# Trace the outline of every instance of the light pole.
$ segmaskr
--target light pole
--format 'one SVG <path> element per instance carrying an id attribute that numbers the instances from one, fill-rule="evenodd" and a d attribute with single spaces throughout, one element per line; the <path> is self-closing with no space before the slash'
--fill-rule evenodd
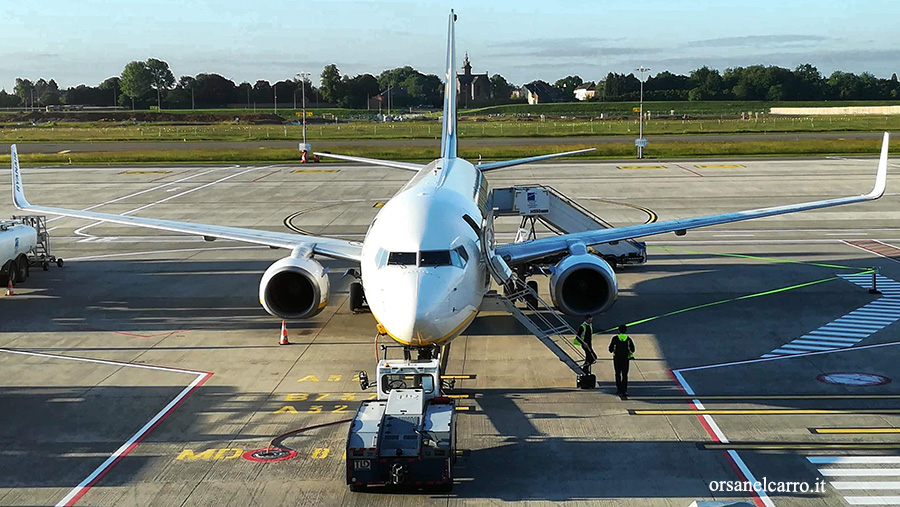
<path id="1" fill-rule="evenodd" d="M 301 72 L 296 75 L 299 76 L 301 80 L 301 87 L 302 91 L 301 95 L 302 121 L 302 131 L 303 141 L 304 147 L 306 144 L 306 124 L 305 97 L 305 80 L 311 74 L 308 72 Z"/>
<path id="2" fill-rule="evenodd" d="M 634 70 L 640 72 L 641 77 L 640 80 L 640 103 L 639 110 L 640 108 L 639 131 L 639 138 L 636 142 L 637 150 L 637 159 L 643 159 L 643 150 L 646 145 L 646 141 L 643 137 L 643 132 L 642 130 L 644 114 L 643 107 L 643 95 L 644 73 L 651 70 L 642 66 Z"/>

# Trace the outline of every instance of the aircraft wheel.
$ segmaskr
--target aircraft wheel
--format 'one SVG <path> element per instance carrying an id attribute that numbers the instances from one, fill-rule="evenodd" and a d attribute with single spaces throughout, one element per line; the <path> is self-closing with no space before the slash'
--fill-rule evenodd
<path id="1" fill-rule="evenodd" d="M 56 263 L 59 268 L 62 268 L 64 265 L 64 260 L 61 258 L 57 258 Z"/>
<path id="2" fill-rule="evenodd" d="M 359 312 L 363 306 L 363 285 L 359 282 L 351 282 L 349 289 L 349 304 L 350 310 L 354 313 Z"/>
<path id="3" fill-rule="evenodd" d="M 532 307 L 537 308 L 538 304 L 538 299 L 530 294 L 526 294 L 525 299 L 527 304 Z M 538 283 L 535 281 L 528 281 L 527 283 L 528 287 L 532 289 L 536 294 L 538 291 Z"/>

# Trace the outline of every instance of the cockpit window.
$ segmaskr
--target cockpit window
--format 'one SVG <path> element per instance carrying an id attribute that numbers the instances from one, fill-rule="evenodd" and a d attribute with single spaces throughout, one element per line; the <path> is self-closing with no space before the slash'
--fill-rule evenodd
<path id="1" fill-rule="evenodd" d="M 458 246 L 458 247 L 450 251 L 452 265 L 460 268 L 464 268 L 468 260 L 468 255 L 463 246 Z"/>
<path id="2" fill-rule="evenodd" d="M 415 266 L 416 262 L 417 254 L 414 252 L 390 252 L 388 260 L 388 265 L 400 265 Z"/>
<path id="3" fill-rule="evenodd" d="M 451 260 L 450 252 L 446 250 L 439 251 L 421 251 L 419 254 L 419 267 L 448 266 L 452 265 Z"/>

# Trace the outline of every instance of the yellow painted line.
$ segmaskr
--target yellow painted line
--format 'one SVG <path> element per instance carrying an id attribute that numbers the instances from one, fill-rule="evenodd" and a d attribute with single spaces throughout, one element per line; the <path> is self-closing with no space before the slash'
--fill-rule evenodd
<path id="1" fill-rule="evenodd" d="M 812 431 L 817 434 L 896 434 L 900 433 L 900 428 L 813 428 Z"/>
<path id="2" fill-rule="evenodd" d="M 455 407 L 456 412 L 457 411 L 470 411 L 472 408 L 473 407 L 465 406 L 459 406 Z"/>
<path id="3" fill-rule="evenodd" d="M 444 395 L 445 397 L 459 399 L 470 399 L 474 398 L 474 394 L 450 394 L 448 395 Z"/>
<path id="4" fill-rule="evenodd" d="M 469 380 L 476 379 L 476 375 L 441 375 L 442 380 L 443 379 L 448 379 Z"/>
<path id="5" fill-rule="evenodd" d="M 703 410 L 635 410 L 631 413 L 635 415 L 811 415 L 834 414 L 896 414 L 900 413 L 900 409 L 869 409 L 847 410 L 817 409 L 707 409 Z"/>
<path id="6" fill-rule="evenodd" d="M 900 443 L 892 444 L 870 443 L 711 443 L 702 445 L 705 450 L 769 450 L 773 451 L 784 450 L 883 450 L 900 449 Z"/>
<path id="7" fill-rule="evenodd" d="M 618 169 L 623 170 L 630 170 L 653 169 L 665 169 L 665 165 L 626 165 L 622 166 L 617 166 Z"/>
<path id="8" fill-rule="evenodd" d="M 127 175 L 133 175 L 154 174 L 168 174 L 173 171 L 162 170 L 150 171 L 141 171 L 133 170 L 131 171 L 123 171 L 118 174 Z"/>
<path id="9" fill-rule="evenodd" d="M 63 154 L 67 154 L 71 152 L 71 150 L 67 149 L 66 150 L 62 150 L 57 153 L 61 155 Z"/>
<path id="10" fill-rule="evenodd" d="M 712 165 L 706 164 L 708 165 L 695 165 L 696 168 L 704 169 L 727 168 L 744 168 L 745 166 L 738 164 L 710 164 Z"/>
<path id="11" fill-rule="evenodd" d="M 294 173 L 336 173 L 340 171 L 340 169 L 298 169 L 291 172 Z"/>
<path id="12" fill-rule="evenodd" d="M 373 206 L 373 208 L 381 208 L 387 203 L 385 202 L 376 202 Z"/>

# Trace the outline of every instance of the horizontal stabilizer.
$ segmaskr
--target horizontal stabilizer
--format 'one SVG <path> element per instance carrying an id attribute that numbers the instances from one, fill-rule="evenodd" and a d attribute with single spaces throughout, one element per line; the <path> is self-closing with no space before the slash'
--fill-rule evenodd
<path id="1" fill-rule="evenodd" d="M 485 163 L 480 164 L 476 167 L 482 172 L 485 172 L 497 169 L 518 165 L 539 161 L 560 157 L 595 151 L 595 147 L 587 149 L 565 152 L 531 157 L 504 161 Z"/>
<path id="2" fill-rule="evenodd" d="M 315 152 L 314 154 L 319 156 L 355 162 L 363 163 L 371 165 L 383 166 L 406 170 L 418 172 L 420 170 L 425 167 L 424 165 L 404 162 L 360 157 L 319 152 Z"/>

